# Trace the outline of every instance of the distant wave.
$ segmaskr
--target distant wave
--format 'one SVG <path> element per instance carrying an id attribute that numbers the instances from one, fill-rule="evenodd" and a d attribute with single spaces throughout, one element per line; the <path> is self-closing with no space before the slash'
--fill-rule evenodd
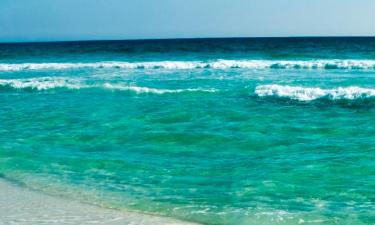
<path id="1" fill-rule="evenodd" d="M 161 94 L 173 93 L 190 92 L 216 92 L 216 89 L 210 88 L 197 88 L 175 89 L 161 89 L 155 88 L 145 87 L 122 83 L 113 83 L 91 84 L 87 84 L 82 80 L 69 78 L 51 77 L 44 77 L 40 78 L 20 79 L 0 79 L 0 87 L 10 88 L 15 89 L 27 89 L 40 91 L 44 90 L 60 88 L 71 89 L 79 89 L 98 88 L 134 92 L 138 94 L 144 93 Z"/>
<path id="2" fill-rule="evenodd" d="M 319 99 L 342 100 L 352 100 L 370 98 L 375 97 L 375 89 L 356 87 L 357 86 L 345 87 L 341 87 L 333 89 L 325 89 L 309 87 L 294 86 L 282 85 L 272 84 L 274 85 L 265 85 L 257 86 L 255 90 L 255 94 L 260 97 L 265 97 L 270 96 L 283 98 L 287 98 L 300 101 L 311 101 Z"/>
<path id="3" fill-rule="evenodd" d="M 105 68 L 134 69 L 187 69 L 200 68 L 200 62 L 168 61 L 162 61 L 160 62 L 133 62 L 135 63 L 127 62 L 106 62 L 84 63 L 32 63 L 10 64 L 0 64 L 0 71 L 9 71 L 32 70 L 60 70 L 69 69 L 92 68 L 94 69 Z"/>
<path id="4" fill-rule="evenodd" d="M 76 79 L 70 79 L 58 77 L 41 77 L 41 78 L 19 79 L 0 79 L 0 86 L 3 87 L 8 87 L 16 89 L 27 89 L 44 90 L 57 88 L 78 89 L 90 87 L 81 82 L 80 80 Z"/>
<path id="5" fill-rule="evenodd" d="M 205 68 L 212 69 L 229 69 L 233 68 L 262 69 L 334 69 L 363 70 L 375 69 L 375 60 L 309 60 L 305 61 L 291 60 L 280 61 L 274 60 L 217 60 L 208 62 L 196 61 L 169 61 L 147 62 L 104 62 L 82 63 L 32 63 L 10 64 L 0 64 L 0 71 L 11 71 L 34 70 L 57 70 L 74 69 L 87 68 L 98 69 L 102 68 L 135 69 L 201 69 Z"/>
<path id="6" fill-rule="evenodd" d="M 137 93 L 148 93 L 161 94 L 172 93 L 191 92 L 216 92 L 216 89 L 211 88 L 209 89 L 197 88 L 177 89 L 159 89 L 146 87 L 142 87 L 130 85 L 119 84 L 115 84 L 105 83 L 103 86 L 108 89 L 120 90 L 133 91 Z"/>

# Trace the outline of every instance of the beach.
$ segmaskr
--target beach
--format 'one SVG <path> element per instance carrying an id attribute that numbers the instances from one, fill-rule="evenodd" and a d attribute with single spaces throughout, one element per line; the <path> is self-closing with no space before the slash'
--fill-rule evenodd
<path id="1" fill-rule="evenodd" d="M 20 187 L 0 178 L 0 224 L 10 224 L 31 225 L 36 224 L 40 225 L 47 224 L 78 224 L 82 225 L 91 224 L 116 225 L 158 225 L 191 225 L 195 224 L 168 218 L 132 212 L 128 212 L 111 209 L 102 208 L 98 206 L 86 204 L 74 201 L 48 195 L 41 192 L 30 190 L 24 187 Z"/>

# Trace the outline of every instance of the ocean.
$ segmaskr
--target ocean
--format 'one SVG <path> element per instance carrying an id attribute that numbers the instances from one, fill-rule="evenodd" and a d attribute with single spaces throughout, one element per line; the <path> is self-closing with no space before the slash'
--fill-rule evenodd
<path id="1" fill-rule="evenodd" d="M 16 184 L 44 193 L 109 208 L 154 214 L 205 224 L 352 224 L 375 224 L 375 38 L 246 38 L 68 42 L 0 44 L 0 177 Z"/>

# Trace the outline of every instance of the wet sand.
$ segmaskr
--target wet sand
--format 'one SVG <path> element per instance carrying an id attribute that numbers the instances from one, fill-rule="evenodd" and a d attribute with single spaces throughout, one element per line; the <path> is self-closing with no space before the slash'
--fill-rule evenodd
<path id="1" fill-rule="evenodd" d="M 79 225 L 94 224 L 117 225 L 124 225 L 128 224 L 135 225 L 152 225 L 163 224 L 161 225 L 194 224 L 180 221 L 170 218 L 162 217 L 139 213 L 131 212 L 127 212 L 104 208 L 47 195 L 21 187 L 15 185 L 5 180 L 0 179 L 0 224 L 9 224 L 32 225 L 36 224 L 40 225 L 49 224 L 75 224 Z"/>

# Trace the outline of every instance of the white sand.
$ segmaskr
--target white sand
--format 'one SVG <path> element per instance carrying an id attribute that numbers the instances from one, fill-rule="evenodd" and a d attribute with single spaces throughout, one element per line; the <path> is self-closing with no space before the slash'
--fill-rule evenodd
<path id="1" fill-rule="evenodd" d="M 72 201 L 47 195 L 14 185 L 4 180 L 0 179 L 0 225 L 10 224 L 31 225 L 37 224 L 40 225 L 46 224 L 50 225 L 57 224 L 75 224 L 79 225 L 94 224 L 117 225 L 147 225 L 145 224 L 155 225 L 159 224 L 162 225 L 193 224 L 169 218 L 131 212 L 126 212 L 103 208 L 95 206 Z"/>

